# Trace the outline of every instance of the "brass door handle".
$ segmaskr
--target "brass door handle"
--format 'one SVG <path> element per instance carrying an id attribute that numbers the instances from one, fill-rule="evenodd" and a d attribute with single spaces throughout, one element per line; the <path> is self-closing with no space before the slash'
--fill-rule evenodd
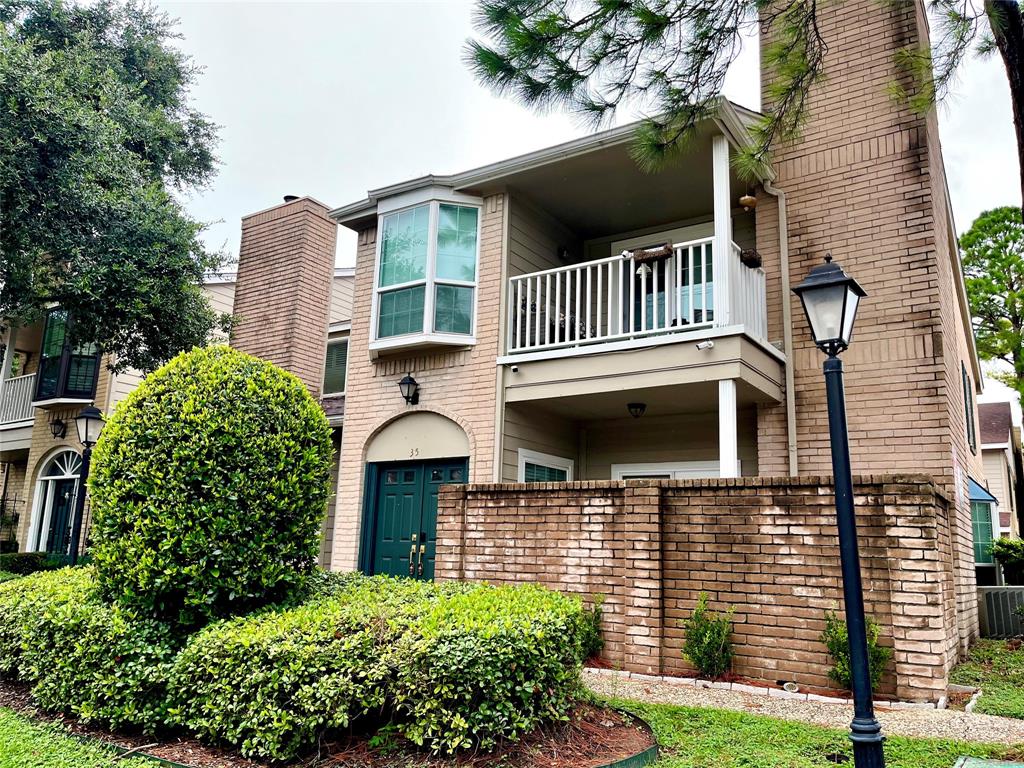
<path id="1" fill-rule="evenodd" d="M 423 573 L 423 557 L 426 551 L 426 544 L 421 544 L 419 550 L 418 567 L 418 571 L 417 575 L 422 577 Z"/>
<path id="2" fill-rule="evenodd" d="M 415 542 L 410 546 L 409 563 L 409 577 L 414 576 L 415 572 L 416 546 Z"/>

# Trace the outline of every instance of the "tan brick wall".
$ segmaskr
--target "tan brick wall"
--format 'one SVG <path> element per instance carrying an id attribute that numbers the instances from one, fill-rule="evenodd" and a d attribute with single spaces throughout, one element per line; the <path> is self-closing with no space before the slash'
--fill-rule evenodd
<path id="1" fill-rule="evenodd" d="M 322 383 L 331 298 L 337 229 L 335 224 L 327 215 L 327 207 L 309 198 L 302 198 L 243 218 L 238 270 L 233 307 L 236 323 L 231 335 L 232 346 L 261 358 L 269 360 L 297 375 L 315 396 L 319 394 Z"/>
<path id="2" fill-rule="evenodd" d="M 791 279 L 796 284 L 829 251 L 869 292 L 858 317 L 854 343 L 843 356 L 854 472 L 923 472 L 934 476 L 956 503 L 950 535 L 962 646 L 977 632 L 969 508 L 965 496 L 966 475 L 980 475 L 980 464 L 966 447 L 959 362 L 972 360 L 963 313 L 957 301 L 959 275 L 954 247 L 935 114 L 919 115 L 889 95 L 888 84 L 900 78 L 892 57 L 900 47 L 927 45 L 927 26 L 919 3 L 880 4 L 871 0 L 850 0 L 819 6 L 819 27 L 827 45 L 827 79 L 811 92 L 808 121 L 798 142 L 774 148 L 775 185 L 787 194 Z M 794 372 L 800 474 L 831 471 L 821 354 L 813 347 L 799 301 L 789 295 L 794 323 L 794 348 L 789 362 Z M 787 472 L 784 415 L 781 408 L 763 408 L 759 417 L 759 465 L 763 475 Z M 765 255 L 768 274 L 778 262 L 777 208 L 769 197 L 758 209 L 758 249 Z M 770 336 L 777 337 L 775 312 L 769 317 Z M 762 71 L 763 85 L 768 86 L 770 73 Z"/>
<path id="3" fill-rule="evenodd" d="M 500 194 L 484 198 L 482 212 L 475 347 L 453 351 L 414 352 L 374 360 L 370 358 L 371 305 L 376 249 L 376 231 L 373 227 L 359 232 L 341 465 L 337 506 L 334 521 L 334 544 L 330 567 L 336 570 L 350 570 L 357 566 L 366 446 L 374 434 L 391 421 L 417 409 L 436 412 L 457 422 L 468 435 L 470 447 L 469 478 L 476 482 L 490 481 L 494 477 L 496 388 L 500 313 L 496 310 L 500 302 L 502 264 L 506 250 L 506 195 Z M 420 383 L 420 405 L 410 407 L 403 402 L 396 384 L 408 372 Z"/>
<path id="4" fill-rule="evenodd" d="M 642 673 L 688 674 L 694 671 L 682 657 L 683 623 L 703 590 L 716 610 L 734 607 L 735 673 L 768 681 L 793 680 L 806 686 L 830 686 L 827 654 L 819 639 L 824 626 L 824 611 L 841 606 L 841 574 L 830 477 L 801 477 L 687 481 L 599 481 L 521 486 L 500 483 L 444 488 L 439 499 L 436 577 L 509 583 L 538 581 L 556 589 L 588 596 L 605 594 L 604 617 L 605 656 L 611 664 Z M 926 475 L 855 477 L 855 491 L 867 611 L 882 624 L 883 643 L 894 647 L 894 660 L 883 689 L 904 699 L 933 701 L 944 694 L 957 631 L 948 556 L 947 498 Z"/>

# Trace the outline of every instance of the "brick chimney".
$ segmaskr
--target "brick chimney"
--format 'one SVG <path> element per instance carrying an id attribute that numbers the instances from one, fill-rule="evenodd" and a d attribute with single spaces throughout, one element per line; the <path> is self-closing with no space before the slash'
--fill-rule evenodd
<path id="1" fill-rule="evenodd" d="M 309 197 L 286 196 L 283 204 L 243 217 L 238 269 L 233 308 L 236 324 L 231 335 L 231 346 L 277 364 L 298 376 L 314 396 L 319 396 L 322 383 L 336 243 L 336 225 L 327 215 L 329 207 Z"/>

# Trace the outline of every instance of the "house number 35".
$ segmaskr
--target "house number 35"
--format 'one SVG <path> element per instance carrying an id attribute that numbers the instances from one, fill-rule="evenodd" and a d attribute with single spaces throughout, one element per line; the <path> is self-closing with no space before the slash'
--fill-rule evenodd
<path id="1" fill-rule="evenodd" d="M 413 458 L 417 457 L 419 454 L 419 449 L 417 448 L 412 448 L 410 451 L 410 457 Z"/>

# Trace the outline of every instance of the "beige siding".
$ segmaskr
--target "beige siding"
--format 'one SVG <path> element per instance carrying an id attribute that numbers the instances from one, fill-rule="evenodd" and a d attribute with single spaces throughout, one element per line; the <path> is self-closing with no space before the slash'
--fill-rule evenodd
<path id="1" fill-rule="evenodd" d="M 578 479 L 585 480 L 611 479 L 611 464 L 640 464 L 718 460 L 718 413 L 705 413 L 618 419 L 587 422 L 584 427 L 585 459 Z M 738 415 L 738 444 L 742 475 L 757 476 L 756 421 L 753 411 L 740 411 Z"/>
<path id="2" fill-rule="evenodd" d="M 512 196 L 509 217 L 509 239 L 508 272 L 510 276 L 535 272 L 562 266 L 566 263 L 558 257 L 564 249 L 570 253 L 570 262 L 580 257 L 580 243 L 572 232 L 528 201 L 520 197 Z"/>
<path id="3" fill-rule="evenodd" d="M 579 436 L 577 423 L 573 421 L 527 405 L 510 405 L 505 408 L 502 471 L 501 482 L 518 482 L 518 458 L 520 449 L 531 450 L 572 460 L 575 465 L 574 479 L 579 479 Z"/>
<path id="4" fill-rule="evenodd" d="M 348 275 L 336 275 L 333 279 L 330 309 L 330 324 L 349 322 L 352 320 L 354 276 Z"/>

